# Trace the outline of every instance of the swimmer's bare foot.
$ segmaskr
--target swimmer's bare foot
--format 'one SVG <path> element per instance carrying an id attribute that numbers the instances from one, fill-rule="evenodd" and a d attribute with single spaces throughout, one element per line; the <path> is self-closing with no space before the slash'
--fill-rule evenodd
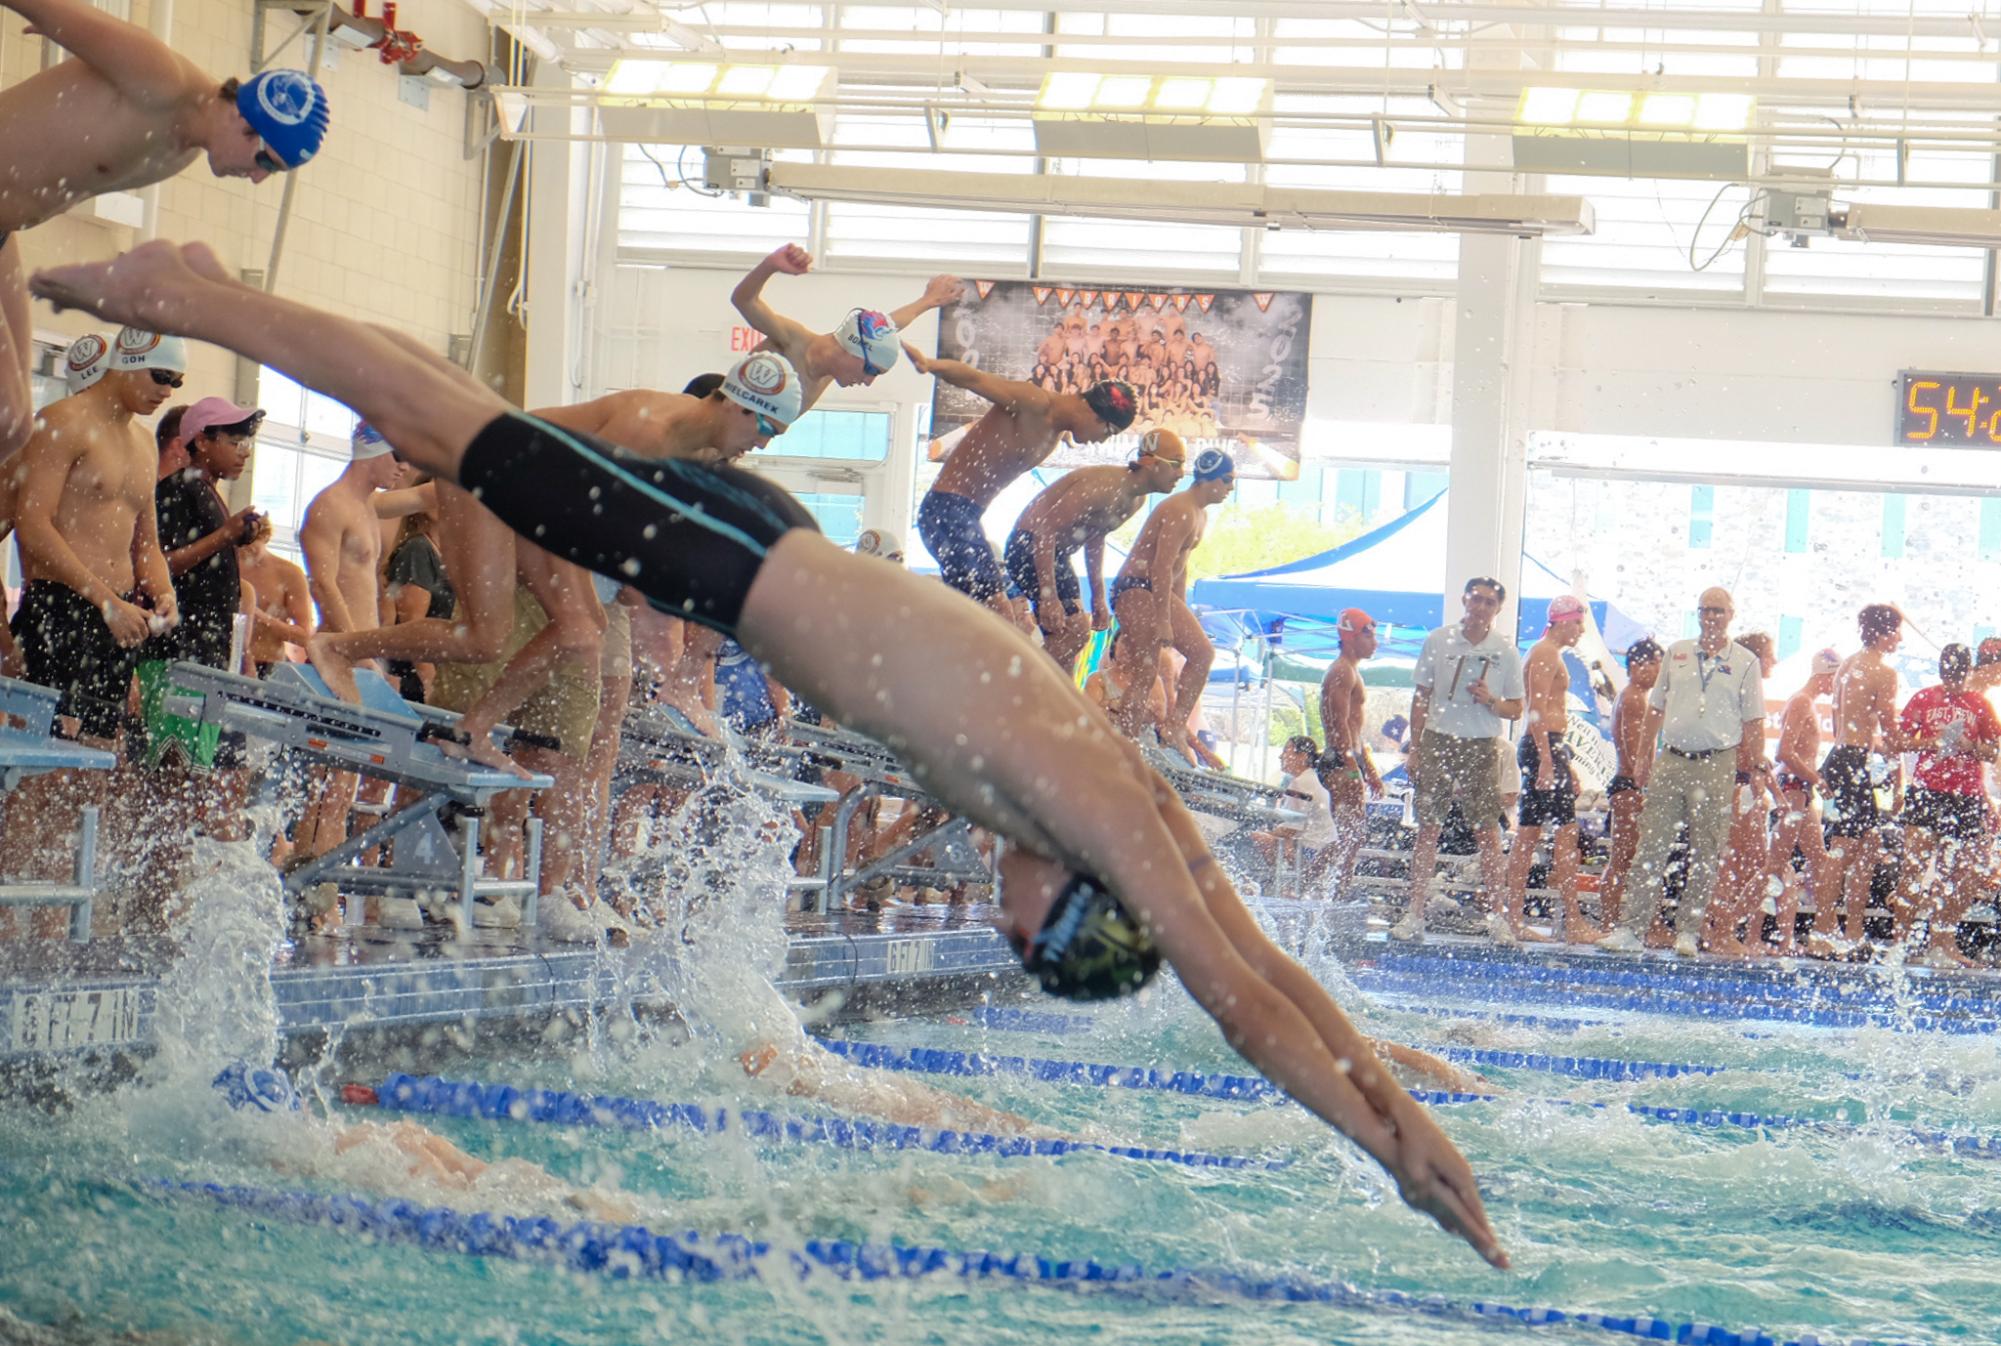
<path id="1" fill-rule="evenodd" d="M 1963 954 L 1954 942 L 1935 941 L 1928 945 L 1913 961 L 1925 966 L 1936 968 L 1945 967 L 1955 967 L 1972 969 L 1983 967 L 1981 963 Z"/>
<path id="2" fill-rule="evenodd" d="M 333 646 L 334 633 L 317 633 L 310 638 L 307 644 L 308 659 L 337 697 L 352 703 L 359 703 L 360 695 L 354 674 L 354 663 Z"/>
<path id="3" fill-rule="evenodd" d="M 195 301 L 209 286 L 229 279 L 206 244 L 179 245 L 162 240 L 144 243 L 109 261 L 62 265 L 38 270 L 29 280 L 30 292 L 61 309 L 77 307 L 107 321 L 156 330 L 180 331 Z"/>
<path id="4" fill-rule="evenodd" d="M 1518 942 L 1536 944 L 1557 942 L 1554 936 L 1542 933 L 1538 928 L 1528 925 L 1525 921 L 1519 925 L 1514 927 L 1514 934 Z"/>
<path id="5" fill-rule="evenodd" d="M 1602 927 L 1589 921 L 1580 913 L 1567 915 L 1564 926 L 1564 939 L 1566 943 L 1577 945 L 1595 945 L 1604 940 L 1610 933 L 1611 926 Z"/>
<path id="6" fill-rule="evenodd" d="M 524 780 L 532 778 L 534 774 L 509 757 L 493 741 L 493 725 L 477 723 L 469 716 L 462 719 L 457 727 L 467 738 L 467 742 L 440 741 L 439 746 L 447 755 L 467 759 L 494 770 L 506 772 Z"/>

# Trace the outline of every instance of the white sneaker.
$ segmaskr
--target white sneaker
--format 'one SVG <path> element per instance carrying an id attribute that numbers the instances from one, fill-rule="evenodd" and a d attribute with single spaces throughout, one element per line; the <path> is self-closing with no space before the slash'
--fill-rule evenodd
<path id="1" fill-rule="evenodd" d="M 476 898 L 472 906 L 472 919 L 474 927 L 511 929 L 520 926 L 522 913 L 518 899 L 510 896 L 498 898 Z"/>
<path id="2" fill-rule="evenodd" d="M 420 904 L 414 897 L 385 897 L 377 898 L 375 923 L 378 928 L 414 930 L 423 928 L 424 921 Z"/>
<path id="3" fill-rule="evenodd" d="M 538 903 L 538 934 L 559 943 L 594 944 L 599 940 L 601 927 L 598 921 L 560 894 L 547 894 Z"/>
<path id="4" fill-rule="evenodd" d="M 1425 932 L 1425 922 L 1421 913 L 1413 911 L 1391 927 L 1388 933 L 1389 938 L 1401 942 L 1422 942 Z"/>
<path id="5" fill-rule="evenodd" d="M 1498 945 L 1511 948 L 1517 946 L 1519 941 L 1506 917 L 1499 913 L 1490 913 L 1485 921 L 1486 931 L 1490 939 Z"/>
<path id="6" fill-rule="evenodd" d="M 1611 952 L 1624 953 L 1639 953 L 1644 951 L 1644 945 L 1639 936 L 1624 928 L 1616 928 L 1594 946 L 1599 949 Z"/>
<path id="7" fill-rule="evenodd" d="M 1674 951 L 1679 957 L 1690 958 L 1695 957 L 1699 951 L 1699 945 L 1697 937 L 1692 933 L 1682 933 L 1677 935 L 1674 945 Z"/>

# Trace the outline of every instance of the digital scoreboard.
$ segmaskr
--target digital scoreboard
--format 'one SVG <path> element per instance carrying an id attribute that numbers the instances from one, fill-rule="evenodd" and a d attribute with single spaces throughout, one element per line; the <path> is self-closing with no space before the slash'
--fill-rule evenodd
<path id="1" fill-rule="evenodd" d="M 1896 444 L 1948 447 L 2001 447 L 2001 375 L 1933 372 L 1907 370 L 1900 374 L 1895 436 Z"/>

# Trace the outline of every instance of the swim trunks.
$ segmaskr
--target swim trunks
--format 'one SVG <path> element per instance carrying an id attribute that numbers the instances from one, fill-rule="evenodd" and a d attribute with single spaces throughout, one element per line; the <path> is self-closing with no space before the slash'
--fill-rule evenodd
<path id="1" fill-rule="evenodd" d="M 1869 766 L 1870 750 L 1855 746 L 1836 746 L 1829 750 L 1820 768 L 1823 794 L 1839 815 L 1826 825 L 1830 836 L 1862 836 L 1876 829 L 1880 823 L 1880 811 Z"/>
<path id="2" fill-rule="evenodd" d="M 1989 819 L 1986 795 L 1929 789 L 1923 786 L 1914 786 L 1909 790 L 1902 819 L 1905 824 L 1927 830 L 1940 837 L 1960 841 L 1979 840 L 1987 835 Z"/>
<path id="3" fill-rule="evenodd" d="M 1012 592 L 1026 597 L 1039 617 L 1041 588 L 1035 565 L 1036 539 L 1031 531 L 1018 528 L 1010 534 L 1005 547 L 1005 565 Z M 1059 601 L 1065 612 L 1074 615 L 1080 611 L 1081 588 L 1071 560 L 1072 552 L 1058 548 L 1054 560 L 1054 584 Z"/>
<path id="4" fill-rule="evenodd" d="M 1775 784 L 1780 793 L 1801 792 L 1811 796 L 1814 792 L 1814 787 L 1802 777 L 1783 769 L 1778 769 L 1775 773 Z"/>
<path id="5" fill-rule="evenodd" d="M 783 488 L 740 469 L 675 460 L 651 460 L 626 452 L 590 435 L 565 430 L 519 411 L 496 416 L 468 445 L 458 470 L 461 484 L 514 530 L 565 559 L 637 588 L 657 610 L 734 636 L 746 597 L 770 549 L 792 529 L 819 530 L 810 513 Z"/>
<path id="6" fill-rule="evenodd" d="M 1641 788 L 1632 776 L 1623 774 L 1617 774 L 1611 778 L 1607 788 L 1608 797 L 1614 796 L 1627 791 L 1637 791 Z"/>
<path id="7" fill-rule="evenodd" d="M 1570 746 L 1559 740 L 1553 747 L 1552 788 L 1546 790 L 1534 788 L 1541 757 L 1540 741 L 1543 736 L 1533 732 L 1524 735 L 1518 744 L 1517 759 L 1521 769 L 1522 791 L 1518 811 L 1520 827 L 1568 826 L 1576 822 L 1577 793 L 1568 767 L 1572 757 Z"/>
<path id="8" fill-rule="evenodd" d="M 57 713 L 78 718 L 81 735 L 105 740 L 114 736 L 121 724 L 140 648 L 119 646 L 99 610 L 80 594 L 57 582 L 31 579 L 25 586 L 11 625 L 29 681 L 62 692 Z"/>
<path id="9" fill-rule="evenodd" d="M 563 754 L 580 758 L 587 754 L 599 711 L 600 680 L 588 678 L 559 662 L 540 685 L 506 718 L 517 730 L 557 740 Z M 458 662 L 440 664 L 432 689 L 431 705 L 463 714 L 488 693 L 519 650 L 549 624 L 545 611 L 526 586 L 516 585 L 514 624 L 497 661 L 479 664 Z"/>
<path id="10" fill-rule="evenodd" d="M 1135 590 L 1153 592 L 1152 578 L 1144 576 L 1121 576 L 1114 579 L 1108 595 L 1108 601 L 1115 606 L 1119 597 L 1127 590 Z"/>
<path id="11" fill-rule="evenodd" d="M 204 768 L 233 768 L 242 764 L 248 741 L 240 731 L 223 732 L 222 726 L 175 714 L 168 710 L 168 697 L 186 692 L 172 681 L 168 660 L 149 658 L 138 661 L 136 671 L 145 741 L 142 748 L 133 749 L 133 756 L 148 766 L 159 766 L 171 756 L 179 756 L 185 763 Z"/>
<path id="12" fill-rule="evenodd" d="M 1005 590 L 1005 579 L 981 524 L 982 509 L 967 497 L 933 489 L 920 502 L 917 519 L 919 535 L 939 565 L 941 577 L 950 586 L 984 603 L 996 600 Z"/>

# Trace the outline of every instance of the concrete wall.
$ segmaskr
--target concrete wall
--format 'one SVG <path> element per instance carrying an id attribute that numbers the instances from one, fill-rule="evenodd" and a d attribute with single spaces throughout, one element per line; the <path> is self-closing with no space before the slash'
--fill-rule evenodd
<path id="1" fill-rule="evenodd" d="M 391 323 L 443 353 L 449 334 L 470 331 L 476 293 L 480 160 L 463 155 L 466 94 L 453 87 L 430 85 L 428 110 L 399 101 L 397 73 L 370 52 L 335 50 L 322 75 L 334 117 L 324 151 L 302 170 L 279 282 L 279 293 L 334 312 Z M 283 184 L 216 179 L 200 161 L 160 188 L 157 233 L 163 239 L 208 241 L 233 270 L 267 265 Z M 250 69 L 253 7 L 248 0 L 173 0 L 170 45 L 218 76 L 243 76 Z M 87 205 L 22 236 L 27 265 L 112 255 L 135 241 L 135 229 L 93 218 Z M 446 56 L 485 59 L 488 44 L 484 22 L 456 0 L 405 0 L 398 21 Z M 0 83 L 12 84 L 40 70 L 45 43 L 23 35 L 20 16 L 0 9 Z M 190 392 L 234 392 L 234 363 L 223 351 L 197 350 Z M 36 336 L 62 342 L 93 327 L 89 319 L 35 307 Z M 266 45 L 275 46 L 297 22 L 290 14 L 273 16 Z M 277 63 L 305 67 L 311 53 L 303 39 L 287 48 Z M 152 0 L 134 0 L 132 18 L 143 25 Z"/>

